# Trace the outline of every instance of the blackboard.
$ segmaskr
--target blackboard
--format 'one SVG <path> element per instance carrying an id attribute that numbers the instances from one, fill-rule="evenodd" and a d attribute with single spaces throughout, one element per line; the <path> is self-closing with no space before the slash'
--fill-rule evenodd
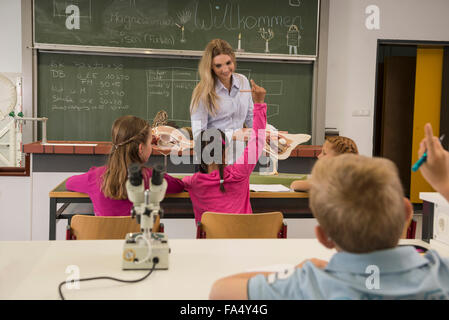
<path id="1" fill-rule="evenodd" d="M 35 43 L 130 48 L 146 48 L 170 50 L 191 50 L 202 51 L 211 39 L 220 38 L 227 40 L 236 50 L 239 46 L 239 34 L 241 37 L 240 48 L 248 53 L 316 56 L 319 0 L 229 0 L 225 1 L 215 0 L 45 0 L 35 0 Z M 268 43 L 268 52 L 266 52 L 266 39 L 270 37 L 269 29 L 273 32 L 273 37 Z"/>
<path id="2" fill-rule="evenodd" d="M 49 117 L 47 124 L 47 135 L 49 140 L 104 141 L 110 141 L 110 131 L 113 121 L 121 115 L 132 114 L 151 121 L 159 110 L 165 110 L 178 127 L 190 127 L 190 117 L 189 108 L 192 91 L 199 79 L 197 73 L 198 59 L 174 59 L 146 57 L 115 56 L 38 52 L 37 96 L 38 100 L 38 117 Z M 243 74 L 265 88 L 267 92 L 266 101 L 268 105 L 268 122 L 280 130 L 286 130 L 290 133 L 311 133 L 311 119 L 313 64 L 237 61 L 237 72 Z"/>

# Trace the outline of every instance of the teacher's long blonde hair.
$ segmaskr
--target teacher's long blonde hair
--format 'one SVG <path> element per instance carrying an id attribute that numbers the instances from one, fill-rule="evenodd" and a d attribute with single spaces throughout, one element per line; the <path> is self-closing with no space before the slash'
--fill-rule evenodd
<path id="1" fill-rule="evenodd" d="M 230 56 L 236 68 L 236 60 L 234 52 L 230 44 L 224 40 L 220 39 L 213 39 L 208 44 L 205 49 L 202 57 L 199 63 L 199 71 L 200 81 L 194 89 L 191 100 L 190 111 L 192 114 L 196 109 L 200 101 L 205 105 L 209 114 L 213 116 L 217 114 L 219 107 L 217 103 L 218 97 L 215 91 L 215 84 L 217 80 L 212 69 L 212 64 L 213 58 L 221 54 L 225 54 Z"/>

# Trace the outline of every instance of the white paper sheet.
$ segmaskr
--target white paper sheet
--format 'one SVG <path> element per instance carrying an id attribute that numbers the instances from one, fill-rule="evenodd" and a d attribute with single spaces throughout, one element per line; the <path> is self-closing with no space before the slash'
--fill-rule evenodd
<path id="1" fill-rule="evenodd" d="M 288 188 L 281 184 L 250 184 L 250 190 L 252 191 L 256 191 L 261 192 L 259 191 L 272 192 L 289 192 L 292 190 Z"/>

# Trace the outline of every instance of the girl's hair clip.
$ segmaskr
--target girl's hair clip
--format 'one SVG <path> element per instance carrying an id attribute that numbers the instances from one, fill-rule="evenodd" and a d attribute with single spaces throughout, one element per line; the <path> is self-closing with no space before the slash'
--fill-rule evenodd
<path id="1" fill-rule="evenodd" d="M 224 183 L 224 179 L 220 179 L 220 184 Z"/>
<path id="2" fill-rule="evenodd" d="M 222 145 L 226 145 L 225 139 L 222 139 Z"/>

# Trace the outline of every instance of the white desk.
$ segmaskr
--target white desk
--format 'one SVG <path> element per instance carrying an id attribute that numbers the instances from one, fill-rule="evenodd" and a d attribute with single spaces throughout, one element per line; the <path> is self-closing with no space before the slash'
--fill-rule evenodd
<path id="1" fill-rule="evenodd" d="M 185 240 L 174 239 L 168 241 L 171 249 L 169 270 L 157 270 L 141 283 L 126 284 L 108 280 L 97 280 L 80 283 L 80 290 L 63 288 L 65 299 L 184 299 L 188 300 L 207 299 L 212 284 L 218 278 L 260 267 L 281 264 L 297 264 L 308 258 L 314 257 L 329 260 L 335 251 L 326 249 L 314 239 L 302 239 L 194 240 L 189 239 Z M 142 277 L 148 271 L 121 271 L 121 264 L 123 240 L 98 240 L 96 241 L 48 241 L 0 242 L 0 299 L 59 299 L 58 284 L 67 280 L 66 268 L 71 265 L 78 265 L 81 278 L 101 276 L 109 276 L 124 279 L 136 279 Z M 416 240 L 412 242 L 418 244 L 423 242 Z"/>
<path id="2" fill-rule="evenodd" d="M 141 283 L 127 284 L 106 280 L 80 282 L 81 290 L 68 290 L 63 286 L 65 299 L 207 299 L 211 286 L 215 280 L 224 276 L 245 271 L 250 268 L 280 264 L 297 264 L 307 258 L 314 257 L 329 259 L 334 251 L 326 249 L 315 240 L 309 239 L 206 240 L 174 239 L 168 241 L 171 249 L 169 270 L 157 270 Z M 54 241 L 0 242 L 0 299 L 59 299 L 57 287 L 59 283 L 66 280 L 69 275 L 64 272 L 69 265 L 78 265 L 81 278 L 101 276 L 109 276 L 124 279 L 136 279 L 142 277 L 148 271 L 121 271 L 121 263 L 123 240 L 98 240 L 94 241 Z"/>

